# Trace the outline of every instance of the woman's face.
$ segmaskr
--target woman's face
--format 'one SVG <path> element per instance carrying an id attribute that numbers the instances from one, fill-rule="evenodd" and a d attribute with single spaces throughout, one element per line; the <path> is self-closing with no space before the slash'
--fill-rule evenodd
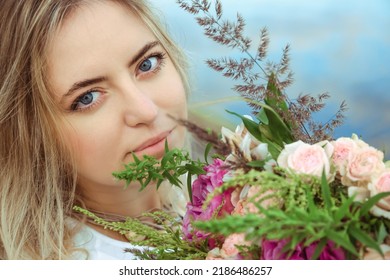
<path id="1" fill-rule="evenodd" d="M 49 53 L 48 75 L 55 98 L 65 112 L 65 126 L 68 144 L 75 152 L 80 187 L 87 187 L 122 185 L 113 179 L 112 172 L 123 169 L 123 164 L 132 161 L 132 152 L 142 159 L 142 155 L 150 155 L 160 158 L 164 152 L 164 144 L 167 139 L 170 148 L 183 147 L 185 129 L 174 122 L 168 115 L 178 118 L 187 118 L 185 90 L 182 81 L 169 56 L 152 33 L 139 18 L 121 6 L 107 1 L 88 4 L 79 8 L 65 20 L 53 41 Z"/>

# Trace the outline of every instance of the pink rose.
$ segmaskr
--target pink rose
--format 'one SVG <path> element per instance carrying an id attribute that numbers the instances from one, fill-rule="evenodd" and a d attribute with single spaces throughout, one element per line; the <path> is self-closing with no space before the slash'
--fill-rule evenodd
<path id="1" fill-rule="evenodd" d="M 308 246 L 304 247 L 301 243 L 296 247 L 290 255 L 282 250 L 287 243 L 287 240 L 264 240 L 262 244 L 262 258 L 260 259 L 267 260 L 310 260 L 315 252 L 316 247 L 318 243 L 314 242 Z M 328 242 L 323 249 L 318 258 L 320 260 L 345 260 L 345 251 L 341 248 L 336 246 L 332 241 L 328 241 Z"/>
<path id="2" fill-rule="evenodd" d="M 192 200 L 194 206 L 202 206 L 208 195 L 208 194 L 212 192 L 223 184 L 224 175 L 229 171 L 223 167 L 224 162 L 219 159 L 215 159 L 212 164 L 209 165 L 203 168 L 207 173 L 199 175 L 197 179 L 193 182 L 192 187 Z"/>
<path id="3" fill-rule="evenodd" d="M 321 177 L 324 170 L 328 180 L 332 179 L 330 164 L 330 158 L 333 151 L 333 147 L 327 142 L 318 143 L 313 145 L 308 144 L 303 142 L 299 140 L 299 141 L 289 144 L 285 145 L 284 150 L 280 154 L 277 160 L 277 162 L 281 167 L 289 169 L 293 171 L 302 174 L 306 174 Z"/>
<path id="4" fill-rule="evenodd" d="M 345 260 L 346 258 L 344 250 L 340 247 L 336 246 L 334 242 L 330 241 L 328 241 L 318 258 L 320 260 Z M 305 248 L 306 259 L 311 259 L 315 251 L 318 244 L 316 241 Z"/>
<path id="5" fill-rule="evenodd" d="M 334 150 L 332 157 L 333 163 L 334 163 L 339 174 L 344 175 L 346 167 L 349 157 L 354 151 L 360 147 L 364 147 L 368 146 L 367 144 L 353 136 L 352 138 L 342 137 L 337 139 L 337 140 L 330 142 L 333 146 Z"/>
<path id="6" fill-rule="evenodd" d="M 355 185 L 362 186 L 366 186 L 372 177 L 383 171 L 385 167 L 383 160 L 384 156 L 382 152 L 372 147 L 367 147 L 359 148 L 349 155 L 348 163 L 346 169 L 346 174 L 342 178 L 342 184 L 349 186 Z"/>
<path id="7" fill-rule="evenodd" d="M 286 240 L 263 240 L 261 247 L 262 247 L 262 254 L 261 259 L 264 260 L 287 260 L 285 259 L 294 260 L 304 260 L 302 249 L 299 245 L 297 247 L 288 258 L 287 256 L 288 256 L 283 250 L 284 246 L 286 245 L 288 241 Z"/>
<path id="8" fill-rule="evenodd" d="M 334 163 L 336 167 L 338 172 L 343 175 L 345 174 L 345 170 L 350 154 L 352 154 L 355 150 L 359 148 L 368 147 L 368 144 L 358 138 L 356 134 L 353 134 L 351 138 L 345 137 L 341 137 L 336 140 L 331 142 L 331 146 L 332 145 L 334 149 L 332 157 L 333 163 Z"/>
<path id="9" fill-rule="evenodd" d="M 192 203 L 187 203 L 187 211 L 183 220 L 183 232 L 187 240 L 193 241 L 207 239 L 210 235 L 210 234 L 195 230 L 190 223 L 197 220 L 204 221 L 209 220 L 214 217 L 220 217 L 231 213 L 234 208 L 231 201 L 231 195 L 234 189 L 231 188 L 218 195 L 214 196 L 208 205 L 206 209 L 203 209 L 204 203 L 208 195 L 223 184 L 223 178 L 227 171 L 223 166 L 224 162 L 219 159 L 215 159 L 213 163 L 205 167 L 206 174 L 202 174 L 193 182 L 192 189 Z M 214 248 L 217 240 L 209 239 L 209 248 Z"/>
<path id="10" fill-rule="evenodd" d="M 235 233 L 226 237 L 224 242 L 220 251 L 221 256 L 225 259 L 242 259 L 244 258 L 240 255 L 240 251 L 236 245 L 241 246 L 250 246 L 251 242 L 245 240 L 245 234 L 243 233 Z"/>

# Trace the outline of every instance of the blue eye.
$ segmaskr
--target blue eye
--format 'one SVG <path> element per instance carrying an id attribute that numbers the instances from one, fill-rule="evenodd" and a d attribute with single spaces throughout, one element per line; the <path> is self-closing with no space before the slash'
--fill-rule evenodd
<path id="1" fill-rule="evenodd" d="M 143 72 L 147 72 L 154 69 L 158 66 L 158 62 L 159 62 L 157 57 L 156 56 L 152 56 L 142 61 L 142 62 L 139 67 L 139 70 Z"/>
<path id="2" fill-rule="evenodd" d="M 97 91 L 90 91 L 80 96 L 75 100 L 71 106 L 71 110 L 76 111 L 78 110 L 87 108 L 93 105 L 96 101 L 99 95 L 99 92 Z"/>
<path id="3" fill-rule="evenodd" d="M 93 95 L 92 93 L 88 93 L 86 94 L 80 97 L 82 98 L 79 99 L 79 103 L 80 101 L 83 105 L 87 105 L 90 104 L 93 100 Z"/>

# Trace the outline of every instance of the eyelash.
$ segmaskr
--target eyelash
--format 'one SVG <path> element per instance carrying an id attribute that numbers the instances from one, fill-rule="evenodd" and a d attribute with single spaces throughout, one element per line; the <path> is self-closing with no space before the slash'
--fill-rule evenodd
<path id="1" fill-rule="evenodd" d="M 100 96 L 104 94 L 105 93 L 101 91 L 103 90 L 97 89 L 91 89 L 86 92 L 82 93 L 81 95 L 77 97 L 71 105 L 70 110 L 73 112 L 85 111 L 93 109 L 96 106 L 100 104 L 102 96 Z M 92 102 L 90 105 L 85 105 L 85 107 L 81 108 L 77 108 L 78 103 L 81 102 L 81 99 L 88 94 L 94 93 L 96 92 L 100 95 L 97 97 L 97 101 Z"/>
<path id="2" fill-rule="evenodd" d="M 142 63 L 151 58 L 157 58 L 157 64 L 154 69 L 145 72 L 141 72 L 139 75 L 145 76 L 143 75 L 155 74 L 159 72 L 165 64 L 166 54 L 162 52 L 154 52 L 144 57 L 137 66 L 137 70 L 139 70 L 139 69 L 142 64 Z"/>
<path id="3" fill-rule="evenodd" d="M 137 71 L 139 71 L 141 65 L 147 60 L 153 58 L 157 58 L 157 64 L 153 69 L 143 72 L 141 70 L 141 74 L 136 74 L 142 77 L 141 78 L 147 78 L 148 75 L 152 75 L 157 73 L 161 70 L 165 63 L 166 54 L 162 52 L 154 52 L 144 57 L 137 66 Z M 70 111 L 75 112 L 82 112 L 93 109 L 96 106 L 101 102 L 101 96 L 98 97 L 96 101 L 91 103 L 91 105 L 86 105 L 85 107 L 81 108 L 77 108 L 78 103 L 80 102 L 82 98 L 88 94 L 95 92 L 97 92 L 101 95 L 104 94 L 98 89 L 91 89 L 86 92 L 83 93 L 75 99 L 72 103 L 70 107 Z"/>

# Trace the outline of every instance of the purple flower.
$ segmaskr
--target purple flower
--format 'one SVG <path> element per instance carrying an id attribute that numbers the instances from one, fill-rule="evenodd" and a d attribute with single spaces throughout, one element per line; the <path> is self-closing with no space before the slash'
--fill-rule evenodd
<path id="1" fill-rule="evenodd" d="M 213 163 L 205 167 L 206 174 L 199 175 L 192 185 L 192 203 L 187 203 L 187 211 L 184 217 L 183 224 L 183 231 L 187 240 L 201 239 L 205 239 L 209 237 L 209 233 L 200 232 L 192 228 L 191 223 L 193 221 L 207 221 L 214 217 L 220 217 L 226 214 L 229 214 L 233 211 L 234 207 L 231 202 L 231 194 L 234 189 L 229 189 L 222 193 L 213 197 L 206 209 L 203 209 L 203 205 L 208 195 L 223 184 L 223 177 L 229 170 L 222 168 L 224 163 L 221 159 L 215 159 Z M 216 242 L 210 241 L 214 244 Z"/>
<path id="2" fill-rule="evenodd" d="M 337 247 L 332 241 L 328 241 L 326 245 L 323 249 L 318 259 L 321 260 L 345 260 L 346 258 L 344 250 L 340 247 Z M 317 246 L 318 242 L 311 243 L 305 250 L 309 260 L 311 258 L 315 251 Z"/>
<path id="3" fill-rule="evenodd" d="M 305 259 L 303 257 L 302 248 L 299 246 L 296 248 L 289 258 L 287 258 L 288 254 L 284 252 L 283 251 L 284 246 L 289 242 L 286 240 L 263 240 L 262 245 L 262 255 L 261 259 L 266 260 L 283 260 L 287 259 L 294 260 L 301 260 Z"/>
<path id="4" fill-rule="evenodd" d="M 268 260 L 287 260 L 285 259 L 294 260 L 310 260 L 315 252 L 318 242 L 314 242 L 305 248 L 302 244 L 298 244 L 290 256 L 288 252 L 284 252 L 283 248 L 288 242 L 288 240 L 284 240 L 263 240 L 262 245 L 262 255 L 261 259 Z M 343 249 L 335 245 L 332 241 L 328 241 L 328 242 L 323 249 L 318 258 L 320 260 L 345 260 L 345 253 Z"/>

